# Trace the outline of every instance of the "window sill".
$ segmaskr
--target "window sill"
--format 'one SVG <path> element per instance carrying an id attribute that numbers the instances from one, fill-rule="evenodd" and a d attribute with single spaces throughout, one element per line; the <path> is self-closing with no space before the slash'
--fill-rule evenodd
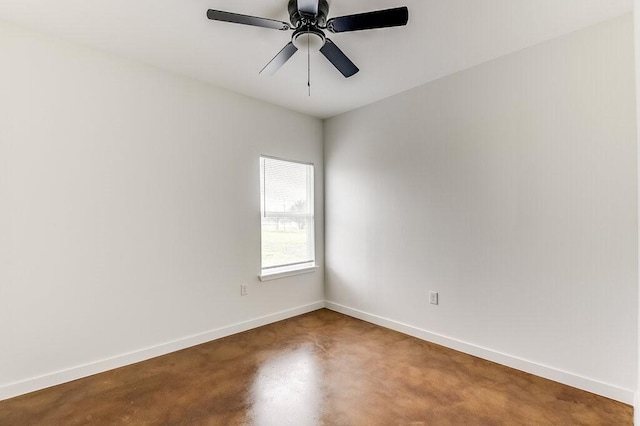
<path id="1" fill-rule="evenodd" d="M 316 265 L 312 266 L 308 266 L 296 269 L 282 270 L 274 272 L 263 274 L 259 276 L 260 281 L 264 282 L 292 276 L 314 272 L 320 268 Z"/>

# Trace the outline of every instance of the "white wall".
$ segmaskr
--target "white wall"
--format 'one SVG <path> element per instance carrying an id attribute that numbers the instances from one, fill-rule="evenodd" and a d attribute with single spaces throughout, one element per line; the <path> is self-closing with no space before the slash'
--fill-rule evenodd
<path id="1" fill-rule="evenodd" d="M 331 307 L 494 360 L 631 403 L 636 389 L 638 340 L 637 196 L 632 17 L 627 15 L 450 76 L 380 102 L 327 120 L 325 127 L 326 207 L 326 295 Z M 427 290 L 439 291 L 441 305 L 428 305 Z"/>
<path id="2" fill-rule="evenodd" d="M 640 0 L 634 0 L 634 36 L 635 58 L 635 67 L 636 101 L 636 110 L 637 140 L 637 146 L 640 146 Z M 634 424 L 640 425 L 640 293 L 638 303 L 639 318 L 638 333 L 639 331 L 638 344 L 638 359 L 637 363 L 638 369 L 638 378 L 635 397 L 634 412 Z M 639 194 L 637 211 L 640 222 L 640 196 Z M 638 187 L 640 192 L 640 167 L 638 167 Z M 638 160 L 640 166 L 640 149 L 637 150 Z M 640 253 L 640 228 L 638 240 Z M 640 279 L 638 285 L 640 290 Z M 640 261 L 639 266 L 640 269 Z"/>
<path id="3" fill-rule="evenodd" d="M 321 306 L 323 299 L 323 275 L 322 271 L 260 284 L 259 154 L 263 154 L 316 163 L 317 257 L 323 265 L 322 121 L 214 88 L 204 84 L 0 23 L 0 280 L 0 398 L 126 363 Z M 249 296 L 240 298 L 239 284 L 249 283 Z"/>

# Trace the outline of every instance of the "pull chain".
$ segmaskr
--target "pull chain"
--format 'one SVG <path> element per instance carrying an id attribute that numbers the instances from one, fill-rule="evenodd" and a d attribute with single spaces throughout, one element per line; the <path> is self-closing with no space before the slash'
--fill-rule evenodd
<path id="1" fill-rule="evenodd" d="M 308 38 L 307 36 L 308 46 L 308 95 L 310 98 L 311 94 L 310 73 L 310 30 L 308 27 Z"/>

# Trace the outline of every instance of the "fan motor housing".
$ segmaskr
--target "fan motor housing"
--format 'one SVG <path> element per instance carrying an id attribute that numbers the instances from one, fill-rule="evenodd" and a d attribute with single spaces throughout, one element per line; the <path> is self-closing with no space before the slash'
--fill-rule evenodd
<path id="1" fill-rule="evenodd" d="M 288 10 L 290 15 L 290 20 L 293 26 L 297 28 L 305 24 L 304 20 L 309 19 L 312 21 L 315 21 L 315 25 L 319 27 L 325 27 L 329 10 L 329 6 L 327 0 L 318 0 L 318 14 L 315 18 L 311 17 L 301 16 L 301 15 L 298 9 L 297 0 L 289 0 L 288 6 Z M 306 22 L 311 23 L 313 22 Z"/>

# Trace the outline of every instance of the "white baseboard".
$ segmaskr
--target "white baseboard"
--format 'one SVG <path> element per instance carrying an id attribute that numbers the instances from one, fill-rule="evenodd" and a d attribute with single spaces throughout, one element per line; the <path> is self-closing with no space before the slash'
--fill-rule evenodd
<path id="1" fill-rule="evenodd" d="M 325 305 L 328 309 L 341 313 L 430 342 L 484 359 L 554 381 L 622 402 L 630 405 L 634 404 L 635 391 L 630 390 L 577 375 L 493 350 L 434 333 L 409 325 L 355 309 L 326 300 Z M 640 425 L 638 413 L 636 408 L 636 424 Z"/>
<path id="2" fill-rule="evenodd" d="M 636 425 L 640 426 L 640 391 L 635 393 L 634 408 L 634 425 Z"/>
<path id="3" fill-rule="evenodd" d="M 354 309 L 332 302 L 319 301 L 314 303 L 250 320 L 132 352 L 18 382 L 0 386 L 0 401 L 67 382 L 139 362 L 255 328 L 323 308 L 323 307 L 424 340 L 545 378 L 619 401 L 634 406 L 635 424 L 640 426 L 640 394 L 630 390 L 594 380 L 485 348 L 434 333 L 412 326 Z"/>
<path id="4" fill-rule="evenodd" d="M 187 337 L 105 359 L 18 382 L 0 386 L 0 401 L 74 380 L 146 360 L 214 340 L 289 318 L 317 310 L 325 306 L 324 301 L 321 301 L 236 324 L 216 329 L 203 333 Z"/>

